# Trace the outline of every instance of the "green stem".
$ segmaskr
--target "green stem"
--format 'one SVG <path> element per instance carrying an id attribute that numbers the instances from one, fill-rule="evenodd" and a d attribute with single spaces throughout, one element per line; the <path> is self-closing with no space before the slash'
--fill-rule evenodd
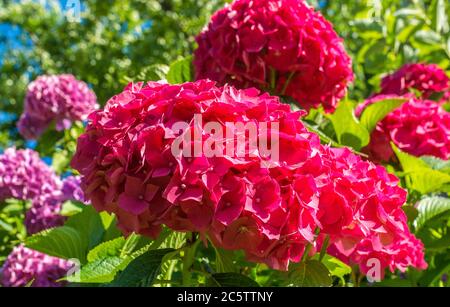
<path id="1" fill-rule="evenodd" d="M 184 254 L 183 257 L 182 283 L 183 286 L 191 286 L 192 284 L 192 273 L 191 269 L 193 264 L 195 260 L 196 248 L 197 250 L 198 245 L 201 241 L 195 239 L 195 235 L 191 233 L 187 235 L 186 244 L 186 245 L 183 249 Z"/>
<path id="2" fill-rule="evenodd" d="M 281 96 L 285 95 L 285 93 L 292 79 L 296 72 L 294 71 L 290 73 L 288 77 L 283 86 L 283 88 L 281 92 Z"/>
<path id="3" fill-rule="evenodd" d="M 321 263 L 326 253 L 327 247 L 328 249 L 329 239 L 330 239 L 329 235 L 326 235 L 325 239 L 320 252 L 319 260 Z"/>

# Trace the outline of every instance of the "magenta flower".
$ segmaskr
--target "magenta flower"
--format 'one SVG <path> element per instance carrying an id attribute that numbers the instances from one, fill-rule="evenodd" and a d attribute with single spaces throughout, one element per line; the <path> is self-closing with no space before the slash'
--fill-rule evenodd
<path id="1" fill-rule="evenodd" d="M 321 145 L 318 136 L 307 131 L 299 119 L 305 112 L 292 112 L 288 105 L 280 103 L 279 98 L 264 94 L 255 89 L 238 90 L 231 86 L 217 87 L 214 82 L 203 80 L 176 85 L 153 82 L 128 85 L 123 92 L 109 100 L 104 109 L 91 114 L 86 132 L 80 137 L 72 166 L 80 172 L 85 195 L 97 210 L 115 213 L 118 219 L 118 225 L 125 234 L 133 232 L 156 238 L 163 224 L 176 231 L 197 232 L 220 248 L 245 250 L 248 260 L 265 263 L 275 269 L 286 270 L 290 262 L 300 261 L 307 245 L 312 244 L 312 252 L 318 252 L 324 235 L 330 235 L 331 251 L 351 233 L 353 243 L 345 245 L 352 249 L 358 248 L 358 244 L 367 238 L 379 239 L 383 257 L 389 260 L 383 268 L 404 267 L 406 258 L 413 259 L 406 265 L 422 267 L 423 262 L 416 250 L 411 250 L 412 256 L 398 254 L 408 242 L 416 246 L 406 223 L 406 218 L 401 208 L 406 199 L 406 191 L 399 187 L 397 178 L 388 174 L 384 168 L 365 161 L 348 150 L 334 149 Z M 237 129 L 238 124 L 254 126 L 259 143 L 279 136 L 279 156 L 265 156 L 260 147 L 253 148 L 254 140 L 244 137 L 244 144 L 233 146 L 231 151 L 226 150 L 227 144 L 239 144 L 238 140 L 247 134 Z M 192 155 L 196 147 L 210 146 L 213 139 L 215 155 L 203 150 Z M 393 246 L 384 237 L 406 238 L 402 245 Z M 230 135 L 218 135 L 207 127 L 214 124 L 218 132 L 229 129 Z M 187 138 L 181 152 L 173 151 L 178 141 Z M 264 139 L 263 122 L 271 136 Z M 177 129 L 179 123 L 184 124 L 184 129 Z M 202 122 L 195 121 L 199 114 Z M 348 264 L 356 260 L 348 258 Z M 365 263 L 355 262 L 361 266 Z"/>
<path id="2" fill-rule="evenodd" d="M 0 155 L 0 201 L 4 200 L 8 198 L 13 198 L 23 200 L 31 200 L 38 199 L 46 195 L 51 194 L 60 189 L 61 183 L 58 177 L 48 165 L 41 160 L 38 153 L 29 149 L 23 150 L 18 150 L 14 148 L 7 148 L 4 153 Z"/>
<path id="3" fill-rule="evenodd" d="M 345 51 L 342 40 L 335 32 L 331 24 L 303 0 L 236 0 L 214 14 L 208 26 L 196 39 L 199 46 L 195 53 L 194 63 L 196 70 L 196 79 L 210 78 L 223 85 L 228 83 L 240 88 L 256 87 L 292 97 L 305 109 L 316 108 L 322 105 L 327 112 L 333 111 L 341 98 L 345 95 L 347 86 L 353 79 L 351 59 Z"/>
<path id="4" fill-rule="evenodd" d="M 68 129 L 73 121 L 85 120 L 89 114 L 98 108 L 94 92 L 90 90 L 87 84 L 81 81 L 76 80 L 74 76 L 70 75 L 63 75 L 45 76 L 39 77 L 29 85 L 24 103 L 24 111 L 17 125 L 20 132 L 25 139 L 37 139 L 48 127 L 53 121 L 56 125 L 56 130 Z"/>
<path id="5" fill-rule="evenodd" d="M 31 282 L 31 287 L 59 287 L 64 286 L 67 282 L 56 282 L 61 278 L 65 277 L 68 271 L 72 266 L 73 264 L 68 261 L 43 254 L 20 245 L 21 246 L 16 247 L 8 257 L 1 270 L 0 275 L 0 284 L 4 287 L 21 287 L 28 286 Z"/>
<path id="6" fill-rule="evenodd" d="M 409 99 L 404 104 L 389 114 L 380 122 L 372 133 L 370 142 L 366 149 L 374 161 L 389 161 L 394 155 L 390 143 L 391 141 L 401 150 L 415 156 L 421 156 L 428 155 L 447 160 L 450 156 L 450 114 L 443 109 L 439 104 L 433 101 L 416 99 L 411 95 L 407 95 L 403 98 Z M 362 113 L 365 107 L 374 103 L 379 103 L 386 98 L 397 97 L 392 95 L 388 96 L 380 95 L 367 100 L 357 108 L 357 113 Z"/>
<path id="7" fill-rule="evenodd" d="M 381 90 L 380 94 L 386 94 L 403 95 L 409 93 L 411 89 L 415 89 L 421 93 L 423 99 L 429 99 L 433 93 L 443 93 L 450 90 L 450 80 L 444 71 L 438 66 L 434 64 L 424 64 L 420 63 L 418 64 L 407 64 L 397 71 L 383 78 L 381 84 Z"/>

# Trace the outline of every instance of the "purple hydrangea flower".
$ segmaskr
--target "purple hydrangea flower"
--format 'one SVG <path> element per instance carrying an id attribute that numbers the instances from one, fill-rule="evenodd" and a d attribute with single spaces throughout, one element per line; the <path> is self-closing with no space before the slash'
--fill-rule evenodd
<path id="1" fill-rule="evenodd" d="M 86 203 L 84 193 L 81 189 L 80 185 L 81 181 L 79 177 L 71 176 L 63 180 L 61 191 L 57 191 L 54 193 L 40 199 L 33 201 L 31 209 L 26 213 L 25 224 L 28 234 L 34 234 L 46 229 L 61 226 L 63 225 L 66 218 L 60 215 L 63 202 L 71 200 Z"/>
<path id="2" fill-rule="evenodd" d="M 66 201 L 70 200 L 79 202 L 86 203 L 85 195 L 80 186 L 81 184 L 81 178 L 77 176 L 70 176 L 66 178 L 63 181 L 62 193 L 64 201 Z"/>
<path id="3" fill-rule="evenodd" d="M 32 235 L 49 228 L 58 227 L 63 225 L 66 218 L 60 214 L 62 203 L 59 197 L 51 197 L 34 201 L 33 200 L 32 207 L 26 212 L 25 223 L 28 235 Z"/>
<path id="4" fill-rule="evenodd" d="M 29 285 L 31 282 L 31 287 L 60 287 L 66 285 L 66 282 L 58 282 L 56 281 L 67 275 L 68 270 L 74 265 L 70 262 L 59 258 L 52 257 L 36 251 L 27 248 L 22 245 L 16 247 L 8 257 L 2 268 L 0 275 L 0 284 L 4 287 L 21 287 Z"/>
<path id="5" fill-rule="evenodd" d="M 27 149 L 23 150 L 18 150 L 14 148 L 8 148 L 0 157 L 0 201 L 4 200 L 8 198 L 13 198 L 23 200 L 35 200 L 46 196 L 52 194 L 61 189 L 61 182 L 59 178 L 50 167 L 41 160 L 38 153 L 32 150 Z"/>
<path id="6" fill-rule="evenodd" d="M 95 93 L 90 89 L 86 83 L 78 80 L 72 75 L 64 74 L 65 75 L 40 76 L 36 80 L 29 84 L 24 103 L 24 111 L 18 123 L 18 129 L 22 136 L 27 139 L 36 139 L 43 133 L 50 123 L 55 122 L 57 131 L 69 128 L 73 121 L 81 120 L 85 120 L 89 114 L 98 108 Z"/>

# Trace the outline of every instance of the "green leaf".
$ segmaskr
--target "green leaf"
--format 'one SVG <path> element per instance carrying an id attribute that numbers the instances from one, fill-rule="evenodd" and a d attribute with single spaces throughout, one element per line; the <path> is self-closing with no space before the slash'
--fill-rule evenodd
<path id="1" fill-rule="evenodd" d="M 165 79 L 167 74 L 169 70 L 169 66 L 162 64 L 153 64 L 141 71 L 139 75 L 138 76 L 138 80 L 151 81 L 157 81 Z"/>
<path id="2" fill-rule="evenodd" d="M 117 273 L 122 267 L 122 266 L 126 260 L 117 256 L 110 256 L 112 257 L 99 258 L 94 261 L 89 263 L 81 268 L 79 274 L 71 275 L 66 279 L 71 282 L 86 283 L 107 283 L 112 281 Z"/>
<path id="3" fill-rule="evenodd" d="M 94 247 L 99 244 L 102 240 L 105 230 L 103 226 L 102 220 L 98 212 L 91 206 L 84 206 L 84 207 L 81 213 L 72 216 L 66 221 L 65 225 L 77 230 L 82 238 L 86 244 L 85 248 L 86 252 Z"/>
<path id="4" fill-rule="evenodd" d="M 301 287 L 328 287 L 332 285 L 332 280 L 329 271 L 325 265 L 319 261 L 315 260 L 309 260 L 307 261 L 293 265 L 289 272 L 289 281 L 290 285 Z"/>
<path id="5" fill-rule="evenodd" d="M 339 143 L 343 145 L 349 146 L 359 151 L 362 147 L 366 146 L 369 142 L 370 138 L 369 132 L 365 128 L 356 118 L 353 113 L 353 104 L 349 101 L 341 101 L 339 105 L 334 114 L 327 116 L 332 123 Z"/>
<path id="6" fill-rule="evenodd" d="M 361 124 L 371 133 L 375 128 L 378 122 L 385 118 L 388 114 L 398 107 L 403 104 L 407 100 L 404 98 L 394 98 L 390 99 L 385 99 L 373 104 L 366 107 L 363 112 L 360 118 Z"/>
<path id="7" fill-rule="evenodd" d="M 392 142 L 391 145 L 403 169 L 406 180 L 407 187 L 417 191 L 422 194 L 427 194 L 435 191 L 439 191 L 442 187 L 450 182 L 450 175 L 433 169 L 423 160 L 400 151 Z"/>
<path id="8" fill-rule="evenodd" d="M 164 233 L 168 232 L 166 238 L 161 242 L 160 246 L 155 247 L 157 248 L 159 247 L 164 248 L 169 248 L 178 249 L 182 247 L 186 240 L 186 233 L 178 232 L 171 231 L 167 229 L 164 229 L 163 233 Z"/>
<path id="9" fill-rule="evenodd" d="M 104 242 L 97 246 L 88 253 L 87 258 L 88 262 L 93 262 L 100 259 L 109 257 L 114 256 L 120 256 L 122 250 L 126 242 L 125 238 L 121 237 L 115 239 L 110 241 Z"/>
<path id="10" fill-rule="evenodd" d="M 446 173 L 450 173 L 450 161 L 446 160 L 443 160 L 433 156 L 422 156 L 421 159 L 422 160 L 431 168 L 435 170 L 441 171 Z"/>
<path id="11" fill-rule="evenodd" d="M 216 258 L 216 272 L 219 273 L 235 272 L 236 271 L 236 267 L 233 262 L 233 253 L 232 251 L 228 251 L 218 248 L 214 247 Z"/>
<path id="12" fill-rule="evenodd" d="M 436 217 L 446 213 L 450 213 L 450 199 L 442 197 L 436 196 L 432 196 L 434 197 L 429 197 L 422 200 L 417 204 L 417 209 L 419 213 L 418 217 L 415 221 L 415 226 L 418 231 L 429 221 Z"/>
<path id="13" fill-rule="evenodd" d="M 186 82 L 192 81 L 193 79 L 192 56 L 188 56 L 188 57 L 180 59 L 176 61 L 171 64 L 166 78 L 169 83 L 174 84 L 180 84 Z"/>
<path id="14" fill-rule="evenodd" d="M 70 156 L 66 150 L 59 150 L 61 151 L 57 151 L 53 154 L 52 161 L 52 166 L 56 173 L 61 174 L 68 166 L 70 162 Z"/>
<path id="15" fill-rule="evenodd" d="M 157 250 L 151 250 L 142 254 L 129 263 L 127 267 L 117 276 L 111 284 L 111 286 L 124 287 L 131 287 L 138 286 L 147 287 L 152 285 L 155 279 L 158 275 L 160 271 L 161 265 L 164 259 L 168 254 L 173 252 L 173 249 L 159 249 Z"/>
<path id="16" fill-rule="evenodd" d="M 216 273 L 211 275 L 208 279 L 206 285 L 212 287 L 259 287 L 259 284 L 255 281 L 244 275 L 236 273 Z"/>
<path id="17" fill-rule="evenodd" d="M 334 276 L 338 277 L 342 279 L 347 275 L 351 274 L 352 270 L 351 267 L 344 263 L 338 259 L 327 254 L 323 258 L 322 262 L 331 274 L 333 276 Z"/>
<path id="18" fill-rule="evenodd" d="M 72 216 L 82 212 L 85 205 L 78 202 L 71 201 L 67 201 L 62 204 L 62 208 L 61 209 L 60 214 L 64 216 Z"/>
<path id="19" fill-rule="evenodd" d="M 76 229 L 68 226 L 63 226 L 61 227 L 45 230 L 26 239 L 25 244 L 28 248 L 53 256 L 65 259 L 75 258 L 83 262 L 85 259 L 86 252 L 85 247 L 85 242 Z"/>
<path id="20" fill-rule="evenodd" d="M 434 267 L 431 267 L 427 269 L 421 277 L 419 281 L 419 285 L 422 286 L 431 286 L 437 281 L 446 273 L 450 272 L 450 260 L 447 253 L 443 253 L 436 256 L 434 262 Z"/>

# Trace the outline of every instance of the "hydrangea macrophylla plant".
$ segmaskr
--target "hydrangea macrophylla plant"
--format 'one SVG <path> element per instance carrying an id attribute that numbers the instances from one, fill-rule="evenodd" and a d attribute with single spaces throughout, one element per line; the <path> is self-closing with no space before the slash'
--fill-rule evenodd
<path id="1" fill-rule="evenodd" d="M 87 84 L 78 80 L 72 75 L 65 74 L 63 75 L 44 75 L 39 77 L 28 86 L 24 104 L 24 111 L 18 123 L 18 128 L 21 135 L 27 139 L 36 139 L 41 135 L 52 122 L 55 122 L 57 130 L 62 130 L 68 128 L 73 121 L 81 120 L 85 120 L 90 113 L 98 108 L 94 92 L 90 90 Z"/>
<path id="2" fill-rule="evenodd" d="M 381 84 L 381 90 L 380 94 L 385 94 L 403 95 L 409 93 L 411 89 L 415 89 L 421 93 L 423 99 L 428 99 L 435 93 L 444 93 L 450 90 L 450 80 L 446 74 L 445 71 L 435 64 L 427 64 L 420 63 L 416 64 L 407 64 L 405 65 L 397 71 L 383 78 Z"/>
<path id="3" fill-rule="evenodd" d="M 81 181 L 79 177 L 73 176 L 69 176 L 63 180 L 61 191 L 55 191 L 52 193 L 33 201 L 31 208 L 27 211 L 25 219 L 25 224 L 28 234 L 31 235 L 39 232 L 43 230 L 55 227 L 61 226 L 65 223 L 66 218 L 60 214 L 64 202 L 69 201 L 75 201 L 87 204 L 84 195 L 84 194 L 80 186 Z"/>
<path id="4" fill-rule="evenodd" d="M 60 214 L 62 204 L 61 195 L 48 195 L 50 196 L 33 201 L 30 209 L 26 213 L 25 219 L 24 221 L 28 235 L 32 235 L 47 229 L 64 225 L 65 217 Z"/>
<path id="5" fill-rule="evenodd" d="M 443 109 L 438 103 L 430 100 L 421 100 L 416 98 L 412 95 L 405 95 L 404 98 L 409 100 L 389 114 L 380 122 L 372 133 L 370 142 L 367 149 L 372 159 L 376 161 L 389 161 L 393 156 L 393 151 L 389 143 L 392 142 L 401 150 L 415 156 L 431 155 L 446 160 L 450 157 L 450 114 Z M 365 107 L 374 103 L 380 103 L 387 98 L 399 98 L 399 96 L 391 95 L 379 95 L 367 100 L 357 108 L 357 115 L 362 113 Z"/>
<path id="6" fill-rule="evenodd" d="M 62 197 L 63 201 L 69 201 L 67 200 L 75 201 L 83 203 L 87 203 L 85 198 L 84 193 L 81 188 L 81 178 L 78 176 L 69 176 L 63 180 L 62 187 Z"/>
<path id="7" fill-rule="evenodd" d="M 307 131 L 299 118 L 305 112 L 292 112 L 289 106 L 280 103 L 279 98 L 264 94 L 255 89 L 238 90 L 230 86 L 216 87 L 214 82 L 202 80 L 196 82 L 173 85 L 155 82 L 131 84 L 121 93 L 109 100 L 104 109 L 91 114 L 86 132 L 80 137 L 72 166 L 82 174 L 82 186 L 87 197 L 98 211 L 107 211 L 117 214 L 118 225 L 126 235 L 133 232 L 157 238 L 163 224 L 176 231 L 197 232 L 211 240 L 216 246 L 231 250 L 243 249 L 250 260 L 265 263 L 274 269 L 286 270 L 290 261 L 299 262 L 308 244 L 316 251 L 320 250 L 320 236 L 330 235 L 332 247 L 350 231 L 356 240 L 344 247 L 355 249 L 360 241 L 367 238 L 373 239 L 373 250 L 379 252 L 390 261 L 388 265 L 399 266 L 397 259 L 404 264 L 407 256 L 413 259 L 406 264 L 422 268 L 423 259 L 418 260 L 415 255 L 400 256 L 398 245 L 392 246 L 393 238 L 403 237 L 405 243 L 416 244 L 411 238 L 401 206 L 405 203 L 406 191 L 398 187 L 398 180 L 383 168 L 362 160 L 347 150 L 335 150 L 321 145 L 318 136 Z M 252 142 L 250 129 L 244 146 L 231 146 L 232 152 L 226 150 L 230 144 L 236 145 L 246 133 L 236 127 L 255 124 L 254 134 L 260 143 L 271 132 L 277 132 L 279 152 L 277 159 L 262 154 L 261 147 L 250 150 Z M 206 151 L 191 155 L 173 149 L 180 138 L 186 141 L 188 152 L 197 146 L 214 149 L 215 155 L 211 155 Z M 198 114 L 202 114 L 202 122 L 195 121 Z M 270 128 L 263 130 L 263 123 L 270 123 Z M 225 136 L 216 132 L 222 129 L 228 132 Z M 365 266 L 355 257 L 351 259 L 361 266 Z M 184 129 L 179 129 L 179 122 L 185 123 Z"/>
<path id="8" fill-rule="evenodd" d="M 38 153 L 32 150 L 26 149 L 22 150 L 13 148 L 8 148 L 0 156 L 0 201 L 4 200 L 8 198 L 13 198 L 23 200 L 34 200 L 57 191 L 61 189 L 61 183 L 58 177 L 50 167 L 41 160 Z"/>
<path id="9" fill-rule="evenodd" d="M 199 47 L 195 52 L 194 64 L 196 69 L 196 79 L 208 78 L 217 81 L 222 85 L 228 83 L 240 88 L 247 88 L 252 86 L 275 93 L 292 97 L 303 107 L 308 109 L 322 105 L 326 111 L 333 111 L 341 98 L 345 95 L 347 86 L 353 79 L 351 59 L 345 52 L 341 38 L 335 33 L 331 24 L 303 0 L 237 0 L 213 15 L 207 28 L 196 38 Z"/>
<path id="10" fill-rule="evenodd" d="M 326 165 L 332 170 L 329 174 L 331 182 L 340 182 L 341 186 L 335 185 L 335 193 L 341 196 L 345 202 L 353 202 L 351 223 L 339 232 L 331 235 L 328 252 L 349 264 L 358 264 L 365 275 L 373 264 L 371 260 L 377 261 L 382 269 L 381 275 L 387 267 L 393 272 L 397 269 L 403 272 L 410 266 L 420 269 L 426 269 L 427 265 L 424 259 L 424 247 L 421 241 L 415 238 L 408 230 L 407 219 L 402 207 L 406 200 L 406 191 L 398 186 L 399 180 L 393 175 L 386 172 L 385 168 L 363 160 L 346 149 L 326 149 L 329 153 L 324 160 Z M 333 219 L 341 215 L 334 206 L 328 206 L 326 213 Z M 323 242 L 323 239 L 319 238 L 318 242 Z"/>
<path id="11" fill-rule="evenodd" d="M 0 273 L 0 285 L 4 287 L 23 287 L 29 285 L 31 282 L 31 287 L 60 287 L 65 285 L 65 282 L 56 282 L 60 279 L 65 276 L 72 265 L 69 261 L 49 256 L 27 248 L 22 245 L 19 245 L 11 252 L 3 266 Z"/>

